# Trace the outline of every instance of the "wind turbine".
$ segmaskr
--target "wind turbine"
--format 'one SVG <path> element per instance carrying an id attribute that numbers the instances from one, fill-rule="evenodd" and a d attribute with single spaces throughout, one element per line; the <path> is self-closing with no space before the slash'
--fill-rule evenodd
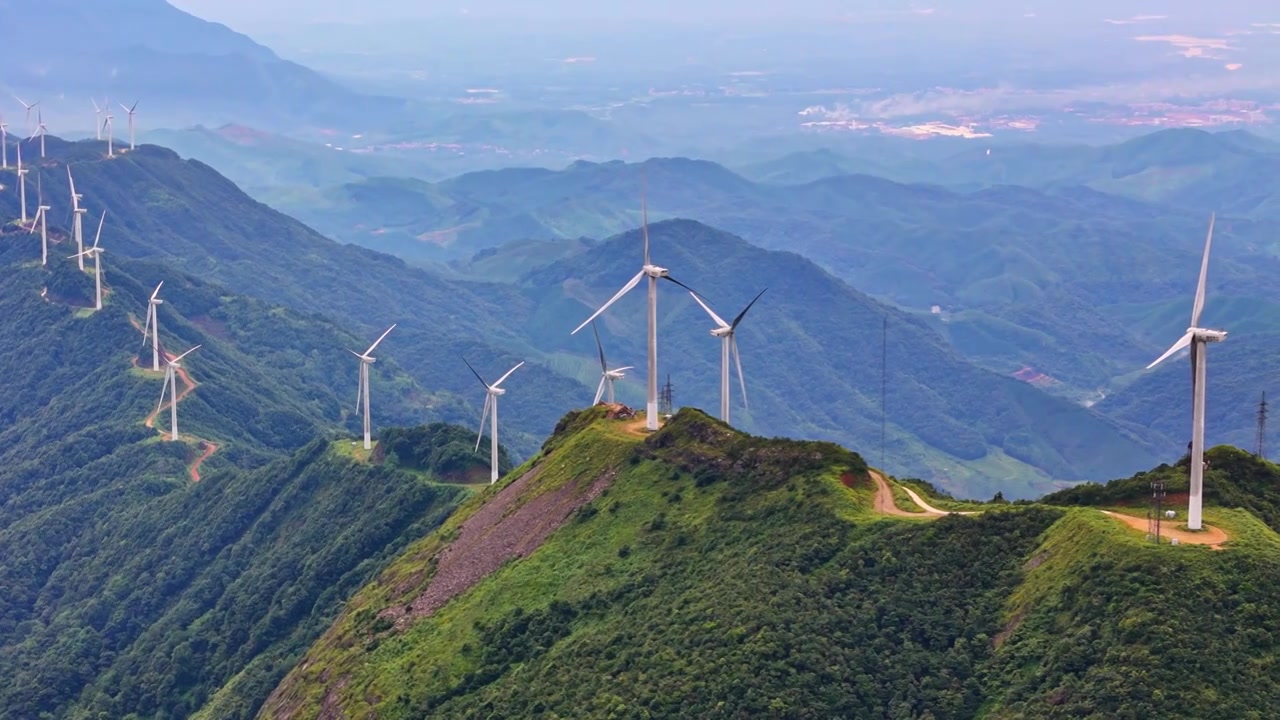
<path id="1" fill-rule="evenodd" d="M 108 157 L 114 157 L 113 142 L 113 116 L 111 112 L 108 99 L 107 105 L 104 109 L 105 117 L 102 128 L 106 132 L 108 147 Z"/>
<path id="2" fill-rule="evenodd" d="M 42 185 L 42 176 L 37 174 L 38 190 L 38 205 L 35 217 L 33 218 L 29 234 L 34 234 L 37 224 L 40 225 L 42 245 L 42 266 L 47 266 L 48 245 L 47 228 L 47 214 L 51 207 L 43 204 Z"/>
<path id="3" fill-rule="evenodd" d="M 575 334 L 601 314 L 615 302 L 639 284 L 642 279 L 648 276 L 648 387 L 646 411 L 646 428 L 655 432 L 658 428 L 657 392 L 657 280 L 665 279 L 678 285 L 691 292 L 693 290 L 669 275 L 669 270 L 650 263 L 649 242 L 647 227 L 647 207 L 642 195 L 642 230 L 644 245 L 643 265 L 639 273 L 635 276 L 617 293 L 571 333 Z"/>
<path id="4" fill-rule="evenodd" d="M 377 360 L 370 354 L 397 325 L 393 323 L 363 354 L 350 351 L 354 355 L 360 359 L 357 405 L 357 414 L 363 410 L 364 450 L 371 450 L 371 419 L 369 397 L 369 366 Z"/>
<path id="5" fill-rule="evenodd" d="M 157 409 L 157 413 L 163 406 L 166 395 L 170 397 L 171 409 L 171 431 L 170 438 L 173 442 L 179 440 L 177 413 L 178 396 L 176 386 L 176 371 L 181 368 L 180 361 L 187 356 L 199 349 L 202 345 L 198 345 L 171 360 L 166 357 L 166 372 L 161 396 Z"/>
<path id="6" fill-rule="evenodd" d="M 161 281 L 151 295 L 148 303 L 147 318 L 143 333 L 143 344 L 147 342 L 147 335 L 150 334 L 153 353 L 152 370 L 157 372 L 161 369 L 159 365 L 160 357 L 160 346 L 158 336 L 158 306 L 164 302 L 157 296 L 164 282 Z"/>
<path id="7" fill-rule="evenodd" d="M 43 121 L 42 116 L 42 110 L 37 110 L 37 123 L 36 130 L 28 140 L 33 140 L 38 136 L 40 139 L 40 155 L 41 159 L 45 159 L 45 137 L 47 133 L 47 127 Z"/>
<path id="8" fill-rule="evenodd" d="M 25 107 L 24 131 L 31 129 L 31 111 L 39 105 L 41 101 L 37 101 L 29 104 L 16 95 L 14 97 Z"/>
<path id="9" fill-rule="evenodd" d="M 1203 463 L 1206 372 L 1206 357 L 1205 350 L 1208 343 L 1224 341 L 1228 332 L 1201 328 L 1199 324 L 1205 300 L 1206 280 L 1215 216 L 1212 214 L 1205 245 L 1197 289 L 1193 305 L 1190 326 L 1182 337 L 1161 356 L 1147 367 L 1152 368 L 1182 349 L 1190 346 L 1191 352 L 1193 408 L 1192 433 L 1190 460 L 1190 492 L 1188 516 L 1188 529 L 1200 530 L 1202 526 Z"/>
<path id="10" fill-rule="evenodd" d="M 95 101 L 97 100 L 91 97 L 91 103 L 93 104 L 95 112 L 95 119 L 94 123 L 96 140 L 100 141 L 102 138 L 102 130 L 101 121 L 102 110 Z"/>
<path id="11" fill-rule="evenodd" d="M 596 340 L 602 372 L 600 381 L 592 405 L 599 404 L 607 383 L 608 395 L 608 401 L 611 405 L 615 402 L 614 383 L 625 377 L 625 370 L 634 369 L 630 366 L 609 370 L 606 361 L 601 341 L 595 323 L 592 322 L 593 331 Z"/>
<path id="12" fill-rule="evenodd" d="M 132 107 L 126 106 L 122 103 L 119 105 L 128 113 L 128 126 L 130 145 L 130 151 L 134 150 L 135 146 L 134 141 L 134 120 L 136 108 L 139 101 L 136 101 Z"/>
<path id="13" fill-rule="evenodd" d="M 102 215 L 93 246 L 76 255 L 68 257 L 68 259 L 82 258 L 88 256 L 94 260 L 94 270 L 96 286 L 96 291 L 95 310 L 102 310 L 102 274 L 100 262 L 101 255 L 104 251 L 99 245 L 100 236 L 105 218 L 106 211 L 104 210 Z"/>
<path id="14" fill-rule="evenodd" d="M 73 234 L 77 247 L 77 257 L 79 269 L 84 270 L 83 224 L 82 219 L 87 210 L 79 205 L 84 195 L 76 193 L 70 165 L 67 165 L 67 171 L 72 202 L 73 222 Z"/>
<path id="15" fill-rule="evenodd" d="M 491 422 L 491 484 L 495 483 L 499 476 L 498 455 L 498 397 L 506 392 L 501 385 L 514 371 L 523 365 L 523 361 L 518 363 L 492 385 L 488 384 L 470 364 L 464 358 L 464 362 L 486 389 L 486 397 L 482 412 L 476 446 L 477 452 L 483 433 L 486 415 Z"/>
<path id="16" fill-rule="evenodd" d="M 721 387 L 721 419 L 726 423 L 730 422 L 730 354 L 737 368 L 745 409 L 747 409 L 747 397 L 743 372 L 735 336 L 736 329 L 750 309 L 766 291 L 762 290 L 734 319 L 732 323 L 727 323 L 715 313 L 696 294 L 691 293 L 694 299 L 707 313 L 718 326 L 710 331 L 712 335 L 721 339 L 721 356 L 722 362 L 720 383 Z"/>
<path id="17" fill-rule="evenodd" d="M 23 167 L 21 151 L 21 141 L 17 145 L 17 172 L 18 179 L 21 210 L 20 211 L 20 222 L 24 225 L 27 221 L 27 211 L 25 189 L 25 178 L 29 170 Z"/>

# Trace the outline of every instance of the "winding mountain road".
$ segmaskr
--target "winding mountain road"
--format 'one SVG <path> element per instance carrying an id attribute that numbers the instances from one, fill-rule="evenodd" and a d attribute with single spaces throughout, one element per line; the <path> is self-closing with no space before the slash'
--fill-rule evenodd
<path id="1" fill-rule="evenodd" d="M 201 477 L 200 472 L 200 467 L 219 447 L 215 442 L 194 437 L 204 449 L 202 453 L 192 464 L 189 469 L 192 482 L 199 482 Z M 171 404 L 180 402 L 190 394 L 198 384 L 190 376 L 185 367 L 179 367 L 176 372 L 177 377 L 181 380 L 182 388 L 175 399 L 171 399 Z M 159 414 L 170 406 L 161 404 L 143 421 L 146 427 L 156 429 L 163 436 L 168 433 L 155 427 L 155 421 Z M 134 366 L 148 372 L 153 372 L 150 367 L 141 364 L 136 356 L 133 361 Z M 143 328 L 136 318 L 130 316 L 130 323 L 142 333 Z M 164 357 L 168 360 L 173 360 L 176 356 L 162 349 Z"/>

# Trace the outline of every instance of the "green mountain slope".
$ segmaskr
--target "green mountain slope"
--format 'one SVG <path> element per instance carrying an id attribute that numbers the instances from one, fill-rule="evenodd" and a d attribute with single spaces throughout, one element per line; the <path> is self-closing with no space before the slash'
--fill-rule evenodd
<path id="1" fill-rule="evenodd" d="M 106 299 L 102 311 L 87 310 L 93 281 L 70 261 L 67 236 L 56 228 L 49 269 L 39 267 L 39 238 L 6 226 L 0 237 L 0 311 L 6 319 L 0 361 L 7 370 L 0 379 L 0 624 L 0 715 L 7 717 L 183 717 L 208 704 L 219 718 L 248 717 L 299 653 L 326 627 L 343 600 L 404 546 L 434 528 L 463 496 L 461 488 L 431 481 L 468 479 L 485 460 L 471 452 L 472 431 L 389 434 L 411 440 L 402 454 L 411 462 L 373 467 L 350 457 L 355 366 L 342 347 L 364 342 L 326 321 L 233 295 L 161 265 L 130 260 L 110 252 L 117 228 L 104 229 Z M 202 344 L 182 365 L 195 386 L 179 403 L 180 442 L 160 438 L 168 423 L 167 406 L 151 428 L 143 423 L 156 409 L 162 374 L 136 368 L 147 299 L 159 278 L 165 281 L 159 313 L 162 344 L 172 353 Z M 370 376 L 380 419 L 411 423 L 428 413 L 449 415 L 457 400 L 424 392 L 390 360 L 378 363 Z"/>
<path id="2" fill-rule="evenodd" d="M 1250 718 L 1280 698 L 1280 685 L 1266 667 L 1280 613 L 1267 598 L 1280 588 L 1271 570 L 1280 548 L 1276 533 L 1242 510 L 1212 509 L 1210 517 L 1235 533 L 1226 551 L 1145 543 L 1140 534 L 1092 509 L 1016 506 L 935 520 L 889 519 L 872 511 L 873 484 L 860 457 L 829 445 L 760 439 L 738 434 L 688 409 L 647 440 L 629 433 L 627 420 L 607 420 L 599 410 L 567 417 L 540 457 L 497 488 L 465 504 L 438 533 L 414 545 L 360 594 L 273 694 L 260 718 L 572 717 L 933 717 L 937 718 L 1198 717 L 1218 711 Z M 531 548 L 483 539 L 546 537 Z M 1265 477 L 1239 478 L 1242 483 L 1280 480 L 1273 465 Z M 559 511 L 547 521 L 544 498 Z"/>

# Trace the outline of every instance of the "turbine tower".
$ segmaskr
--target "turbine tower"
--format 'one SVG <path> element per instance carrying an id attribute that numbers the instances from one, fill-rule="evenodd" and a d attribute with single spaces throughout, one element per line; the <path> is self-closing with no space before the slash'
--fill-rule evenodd
<path id="1" fill-rule="evenodd" d="M 464 358 L 464 362 L 486 389 L 486 397 L 482 412 L 476 446 L 477 452 L 483 433 L 485 420 L 489 419 L 491 423 L 491 484 L 495 483 L 499 476 L 498 451 L 498 397 L 505 393 L 505 389 L 499 386 L 517 369 L 523 365 L 523 361 L 519 362 L 493 384 L 488 384 L 470 364 Z"/>
<path id="2" fill-rule="evenodd" d="M 158 336 L 158 306 L 164 302 L 157 297 L 163 283 L 162 280 L 151 294 L 148 304 L 147 318 L 143 333 L 143 342 L 145 346 L 149 333 L 153 352 L 152 370 L 158 372 L 160 368 L 160 346 Z"/>
<path id="3" fill-rule="evenodd" d="M 88 211 L 79 205 L 84 196 L 76 192 L 74 181 L 69 164 L 67 170 L 71 197 L 73 217 L 73 236 L 77 246 L 77 257 L 79 269 L 84 271 L 83 217 Z"/>
<path id="4" fill-rule="evenodd" d="M 199 349 L 202 345 L 198 345 L 171 360 L 166 357 L 166 372 L 161 396 L 157 409 L 158 413 L 163 406 L 167 394 L 170 399 L 171 419 L 170 440 L 175 441 L 179 440 L 177 413 L 178 396 L 176 386 L 176 371 L 181 368 L 180 361 L 187 356 Z"/>
<path id="5" fill-rule="evenodd" d="M 45 159 L 45 137 L 47 134 L 47 127 L 42 118 L 42 111 L 37 110 L 37 123 L 36 130 L 28 140 L 33 140 L 38 136 L 40 140 L 40 155 L 41 159 Z"/>
<path id="6" fill-rule="evenodd" d="M 606 361 L 602 345 L 594 320 L 592 326 L 598 350 L 601 368 L 601 378 L 592 405 L 599 404 L 607 384 L 608 396 L 608 402 L 612 405 L 615 401 L 615 381 L 625 378 L 625 371 L 634 368 L 629 366 L 609 370 Z"/>
<path id="7" fill-rule="evenodd" d="M 137 100 L 132 107 L 126 106 L 122 103 L 120 105 L 127 112 L 128 118 L 127 122 L 128 126 L 130 148 L 131 152 L 135 147 L 134 139 L 135 131 L 135 126 L 134 122 L 136 109 L 138 102 Z"/>
<path id="8" fill-rule="evenodd" d="M 377 360 L 370 354 L 397 325 L 393 323 L 363 354 L 350 351 L 354 355 L 360 359 L 357 404 L 357 413 L 363 412 L 363 446 L 365 450 L 371 450 L 371 418 L 369 396 L 369 366 Z"/>
<path id="9" fill-rule="evenodd" d="M 16 144 L 17 150 L 17 169 L 16 171 L 18 178 L 20 201 L 21 208 L 20 213 L 20 221 L 23 225 L 28 221 L 25 190 L 25 180 L 28 170 L 22 166 L 21 143 L 20 141 Z"/>
<path id="10" fill-rule="evenodd" d="M 104 210 L 102 215 L 93 246 L 76 255 L 70 257 L 67 259 L 74 259 L 78 257 L 91 257 L 94 261 L 94 269 L 96 289 L 95 310 L 102 310 L 102 272 L 100 263 L 101 255 L 104 251 L 99 245 L 100 236 L 105 218 L 106 211 Z"/>
<path id="11" fill-rule="evenodd" d="M 635 276 L 617 293 L 571 333 L 575 334 L 601 314 L 615 302 L 639 284 L 642 279 L 648 277 L 648 380 L 646 414 L 646 428 L 655 432 L 658 428 L 657 366 L 657 281 L 664 278 L 693 293 L 692 289 L 670 276 L 668 269 L 653 265 L 650 260 L 649 243 L 647 228 L 647 206 L 642 196 L 642 230 L 644 246 L 643 264 L 639 273 Z"/>
<path id="12" fill-rule="evenodd" d="M 102 136 L 102 117 L 102 108 L 98 106 L 95 99 L 91 97 L 91 102 L 94 106 L 95 114 L 94 129 L 95 127 L 95 139 L 101 142 Z"/>
<path id="13" fill-rule="evenodd" d="M 38 194 L 38 205 L 35 217 L 33 218 L 31 228 L 28 234 L 33 234 L 38 224 L 41 232 L 42 250 L 42 266 L 47 266 L 48 243 L 47 228 L 47 214 L 51 207 L 43 204 L 42 183 L 42 176 L 37 174 Z"/>
<path id="14" fill-rule="evenodd" d="M 691 293 L 694 299 L 707 313 L 718 326 L 711 330 L 711 335 L 721 339 L 721 419 L 726 423 L 730 423 L 730 354 L 737 368 L 744 404 L 744 410 L 748 408 L 743 372 L 735 335 L 736 329 L 755 302 L 765 293 L 763 289 L 734 319 L 732 323 L 727 323 L 716 314 L 695 294 Z"/>
<path id="15" fill-rule="evenodd" d="M 1190 494 L 1188 516 L 1188 527 L 1192 530 L 1200 530 L 1202 526 L 1203 463 L 1205 413 L 1206 349 L 1207 343 L 1223 341 L 1228 334 L 1224 331 L 1201 328 L 1199 324 L 1205 301 L 1206 281 L 1215 217 L 1211 215 L 1192 312 L 1190 326 L 1182 337 L 1162 355 L 1147 367 L 1150 369 L 1189 345 L 1191 350 L 1193 408 L 1192 413 L 1192 436 L 1190 458 Z"/>

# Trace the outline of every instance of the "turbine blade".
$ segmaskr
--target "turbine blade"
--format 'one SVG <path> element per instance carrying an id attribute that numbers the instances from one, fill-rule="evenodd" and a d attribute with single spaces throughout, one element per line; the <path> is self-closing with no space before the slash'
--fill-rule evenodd
<path id="1" fill-rule="evenodd" d="M 524 361 L 520 361 L 498 380 L 492 387 L 496 388 L 500 387 L 501 383 L 507 379 L 512 373 L 524 364 Z"/>
<path id="2" fill-rule="evenodd" d="M 731 349 L 736 366 L 743 398 L 744 410 L 749 410 L 745 385 L 745 379 L 743 373 L 742 366 L 735 337 L 731 335 Z"/>
<path id="3" fill-rule="evenodd" d="M 1194 399 L 1197 388 L 1197 365 L 1199 353 L 1202 351 L 1203 345 L 1192 342 L 1190 350 L 1190 361 L 1192 376 L 1191 385 Z"/>
<path id="4" fill-rule="evenodd" d="M 632 289 L 638 285 L 645 275 L 643 270 L 634 277 L 619 291 L 584 322 L 571 332 L 571 335 L 575 334 L 601 314 L 615 302 Z"/>
<path id="5" fill-rule="evenodd" d="M 602 372 L 607 372 L 607 365 L 600 338 L 594 319 L 591 324 L 593 329 L 598 350 Z"/>
<path id="6" fill-rule="evenodd" d="M 626 367 L 617 368 L 612 372 L 619 373 L 627 370 L 634 369 L 634 366 L 624 366 Z"/>
<path id="7" fill-rule="evenodd" d="M 91 249 L 97 249 L 99 243 L 101 231 L 103 227 L 105 220 L 106 211 L 104 208 L 100 221 L 95 237 L 95 240 L 93 244 Z"/>
<path id="8" fill-rule="evenodd" d="M 738 315 L 731 324 L 731 327 L 735 329 L 740 323 L 747 313 L 755 303 L 767 290 L 767 289 L 761 291 Z"/>
<path id="9" fill-rule="evenodd" d="M 175 364 L 179 362 L 184 358 L 199 349 L 203 345 L 196 345 L 180 355 L 174 359 L 171 363 Z"/>
<path id="10" fill-rule="evenodd" d="M 365 355 L 368 356 L 397 325 L 393 324 L 366 350 Z"/>
<path id="11" fill-rule="evenodd" d="M 153 319 L 154 306 L 149 306 L 146 321 L 142 335 L 142 345 L 145 346 L 149 333 L 152 327 Z"/>
<path id="12" fill-rule="evenodd" d="M 156 409 L 157 413 L 164 405 L 164 400 L 168 390 L 170 375 L 173 371 L 172 367 L 167 367 L 166 373 L 162 387 L 162 392 Z"/>
<path id="13" fill-rule="evenodd" d="M 163 284 L 162 280 L 156 287 L 151 296 L 150 295 L 150 300 L 153 301 L 157 298 L 159 292 Z"/>
<path id="14" fill-rule="evenodd" d="M 697 294 L 690 291 L 690 294 L 695 300 L 708 314 L 720 328 L 726 328 L 731 326 L 727 323 L 710 309 L 709 306 L 700 299 Z"/>
<path id="15" fill-rule="evenodd" d="M 1193 338 L 1194 333 L 1189 331 L 1176 342 L 1162 355 L 1146 367 L 1149 369 L 1154 367 L 1190 344 Z"/>
<path id="16" fill-rule="evenodd" d="M 70 190 L 72 197 L 73 202 L 73 206 L 78 208 L 78 204 L 76 202 L 76 194 L 75 187 L 70 165 L 67 165 L 67 172 L 69 180 Z"/>
<path id="17" fill-rule="evenodd" d="M 680 286 L 696 296 L 700 296 L 701 295 L 688 286 L 673 277 L 668 275 L 662 277 L 663 278 Z"/>
<path id="18" fill-rule="evenodd" d="M 647 226 L 647 201 L 646 197 L 647 193 L 646 183 L 642 173 L 642 229 L 644 248 L 644 265 L 650 265 L 650 244 Z"/>
<path id="19" fill-rule="evenodd" d="M 1211 217 L 1205 244 L 1197 289 L 1194 302 L 1191 323 L 1191 327 L 1198 327 L 1205 300 L 1207 271 L 1216 215 L 1214 212 Z"/>
<path id="20" fill-rule="evenodd" d="M 592 403 L 592 406 L 598 405 L 605 390 L 605 384 L 607 381 L 607 376 L 602 374 L 602 376 Z"/>
<path id="21" fill-rule="evenodd" d="M 488 418 L 492 399 L 492 395 L 486 391 L 486 398 L 483 407 L 475 449 L 477 453 L 483 434 L 485 422 Z"/>
<path id="22" fill-rule="evenodd" d="M 359 365 L 358 374 L 358 382 L 357 399 L 355 411 L 358 415 L 361 409 L 364 396 L 364 364 L 363 362 Z"/>
<path id="23" fill-rule="evenodd" d="M 485 388 L 487 392 L 490 387 L 489 384 L 486 382 L 484 380 L 480 375 L 469 363 L 469 362 L 462 358 L 464 362 L 471 371 L 480 382 Z"/>

